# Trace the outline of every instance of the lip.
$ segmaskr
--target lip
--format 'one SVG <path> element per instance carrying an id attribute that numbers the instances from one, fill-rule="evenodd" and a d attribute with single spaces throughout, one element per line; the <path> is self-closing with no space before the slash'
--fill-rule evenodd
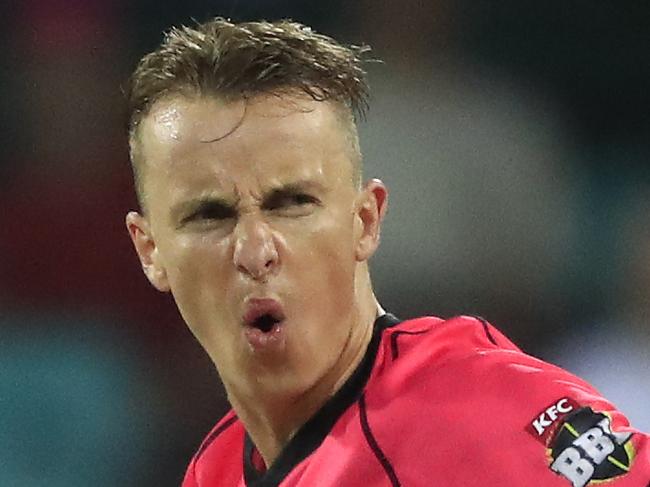
<path id="1" fill-rule="evenodd" d="M 243 323 L 243 335 L 251 351 L 261 357 L 267 356 L 275 356 L 285 350 L 287 339 L 287 334 L 284 326 L 286 318 L 282 305 L 274 299 L 270 298 L 251 298 L 245 301 L 244 311 L 242 319 Z M 254 325 L 255 320 L 268 313 L 278 320 L 269 331 L 263 331 Z"/>
<path id="2" fill-rule="evenodd" d="M 246 300 L 245 309 L 243 316 L 243 321 L 246 326 L 252 326 L 255 320 L 261 316 L 269 314 L 276 318 L 279 321 L 283 321 L 286 317 L 282 305 L 274 299 L 270 298 L 251 298 Z"/>

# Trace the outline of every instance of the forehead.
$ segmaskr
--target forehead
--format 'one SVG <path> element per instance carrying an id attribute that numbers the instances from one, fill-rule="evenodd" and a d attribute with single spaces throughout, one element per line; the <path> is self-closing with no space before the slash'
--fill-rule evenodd
<path id="1" fill-rule="evenodd" d="M 266 95 L 246 100 L 226 101 L 210 97 L 185 98 L 179 97 L 164 99 L 156 103 L 142 122 L 139 133 L 140 164 L 144 164 L 145 189 L 152 178 L 158 183 L 166 178 L 176 191 L 190 183 L 194 191 L 201 184 L 224 191 L 234 184 L 244 184 L 246 179 L 265 180 L 271 184 L 275 180 L 322 178 L 338 179 L 351 178 L 352 170 L 346 135 L 339 108 L 328 102 L 317 102 L 302 96 L 284 96 Z"/>

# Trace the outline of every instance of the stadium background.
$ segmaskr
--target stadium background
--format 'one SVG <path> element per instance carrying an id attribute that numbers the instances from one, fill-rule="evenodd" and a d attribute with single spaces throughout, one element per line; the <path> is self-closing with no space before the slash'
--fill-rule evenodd
<path id="1" fill-rule="evenodd" d="M 12 0 L 1 3 L 0 96 L 2 124 L 0 162 L 0 486 L 178 486 L 189 456 L 227 406 L 211 364 L 178 317 L 170 297 L 156 293 L 143 278 L 122 222 L 125 212 L 134 206 L 124 133 L 121 87 L 140 56 L 155 47 L 166 27 L 217 14 L 242 19 L 291 17 L 348 43 L 369 43 L 382 62 L 368 66 L 373 94 L 368 121 L 360 125 L 367 177 L 382 177 L 392 191 L 382 246 L 372 265 L 378 296 L 386 308 L 399 316 L 480 314 L 505 331 L 526 351 L 564 365 L 593 381 L 643 428 L 650 431 L 650 329 L 650 30 L 650 3 L 630 1 L 411 0 L 305 1 L 294 0 L 186 1 Z"/>

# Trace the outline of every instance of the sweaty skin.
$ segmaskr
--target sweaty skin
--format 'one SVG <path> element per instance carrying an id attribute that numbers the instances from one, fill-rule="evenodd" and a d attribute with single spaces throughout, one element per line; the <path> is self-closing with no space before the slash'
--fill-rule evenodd
<path id="1" fill-rule="evenodd" d="M 261 96 L 246 101 L 226 102 L 213 98 L 168 98 L 158 101 L 143 121 L 138 133 L 139 153 L 143 162 L 143 185 L 146 214 L 128 213 L 127 225 L 147 277 L 158 290 L 171 292 L 187 325 L 214 362 L 232 404 L 268 466 L 293 434 L 340 386 L 359 363 L 370 339 L 374 320 L 380 309 L 372 291 L 366 262 L 378 246 L 380 225 L 386 206 L 387 190 L 380 180 L 372 180 L 359 190 L 355 185 L 348 138 L 333 104 L 309 100 L 300 95 Z M 243 318 L 251 299 L 271 299 L 279 303 L 286 317 L 271 345 L 254 347 L 245 331 Z"/>

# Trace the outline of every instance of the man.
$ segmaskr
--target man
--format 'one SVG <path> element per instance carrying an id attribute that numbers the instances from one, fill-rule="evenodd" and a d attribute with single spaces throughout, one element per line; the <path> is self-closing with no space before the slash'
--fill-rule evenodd
<path id="1" fill-rule="evenodd" d="M 233 409 L 220 421 L 199 448 L 186 473 L 184 486 L 397 486 L 460 485 L 464 486 L 581 485 L 609 479 L 613 485 L 646 486 L 650 480 L 650 453 L 647 436 L 630 429 L 624 417 L 587 384 L 561 370 L 527 356 L 481 318 L 461 317 L 446 321 L 429 317 L 401 322 L 383 310 L 373 294 L 367 262 L 378 246 L 381 222 L 386 210 L 387 190 L 379 179 L 361 184 L 361 160 L 354 115 L 363 113 L 368 95 L 361 63 L 362 48 L 347 48 L 294 22 L 234 24 L 219 18 L 195 27 L 171 30 L 159 48 L 142 59 L 133 76 L 129 94 L 131 154 L 141 211 L 129 213 L 125 221 L 147 278 L 160 291 L 171 292 L 186 323 L 215 364 Z"/>

